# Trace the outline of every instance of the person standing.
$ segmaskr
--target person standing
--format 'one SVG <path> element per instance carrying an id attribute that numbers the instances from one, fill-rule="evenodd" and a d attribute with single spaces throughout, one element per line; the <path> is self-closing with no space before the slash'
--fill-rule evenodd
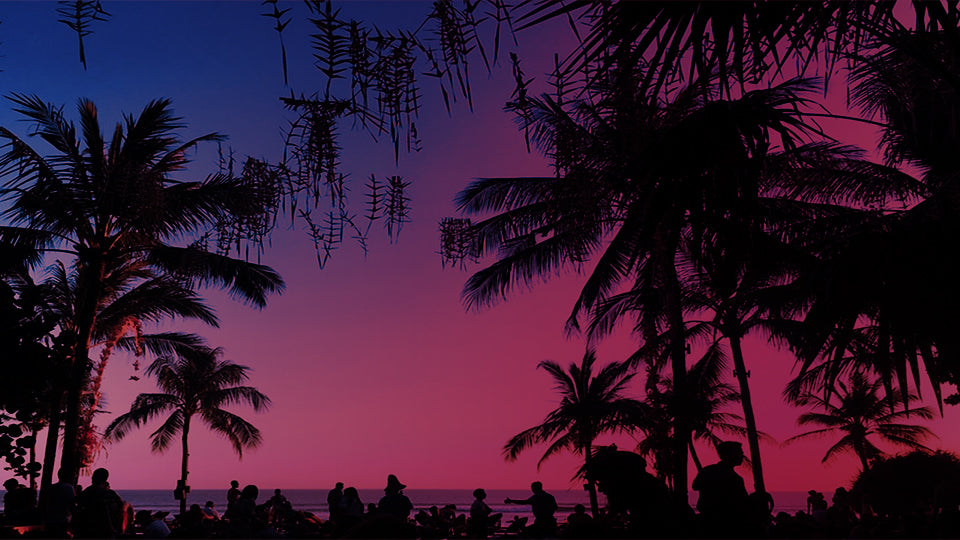
<path id="1" fill-rule="evenodd" d="M 76 509 L 76 486 L 69 481 L 69 475 L 65 469 L 59 469 L 58 474 L 58 482 L 50 486 L 50 491 L 46 499 L 46 511 L 44 517 L 44 528 L 51 538 L 65 538 L 73 515 Z"/>
<path id="2" fill-rule="evenodd" d="M 239 488 L 239 482 L 236 480 L 232 480 L 230 483 L 230 487 L 226 493 L 227 503 L 227 509 L 229 509 L 230 505 L 240 499 L 241 495 L 241 491 Z"/>
<path id="3" fill-rule="evenodd" d="M 724 538 L 738 537 L 743 535 L 748 515 L 748 496 L 743 478 L 733 469 L 743 463 L 744 459 L 742 444 L 732 441 L 723 441 L 716 447 L 720 462 L 703 468 L 693 481 L 692 488 L 699 492 L 697 508 L 701 515 L 706 535 L 711 537 Z"/>
<path id="4" fill-rule="evenodd" d="M 343 492 L 344 486 L 343 482 L 336 482 L 335 488 L 329 491 L 327 497 L 327 503 L 329 514 L 329 518 L 332 522 L 336 523 L 339 517 L 340 504 L 343 497 Z"/>
<path id="5" fill-rule="evenodd" d="M 526 528 L 526 533 L 533 538 L 545 538 L 555 536 L 557 528 L 555 513 L 558 508 L 555 498 L 544 490 L 541 482 L 537 481 L 531 484 L 532 495 L 526 499 L 521 500 L 505 499 L 505 504 L 523 504 L 530 505 L 535 519 L 533 525 Z"/>

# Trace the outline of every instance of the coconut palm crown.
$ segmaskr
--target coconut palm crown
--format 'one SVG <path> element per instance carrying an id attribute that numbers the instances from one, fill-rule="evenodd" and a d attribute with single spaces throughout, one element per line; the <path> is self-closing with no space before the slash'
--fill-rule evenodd
<path id="1" fill-rule="evenodd" d="M 205 426 L 227 439 L 241 459 L 244 449 L 258 447 L 262 440 L 261 432 L 248 421 L 224 408 L 233 405 L 251 405 L 256 412 L 265 411 L 270 404 L 270 399 L 254 387 L 240 385 L 249 379 L 248 372 L 250 368 L 221 359 L 222 350 L 202 346 L 190 351 L 183 349 L 179 353 L 158 357 L 146 370 L 147 375 L 156 377 L 158 387 L 162 393 L 142 393 L 136 397 L 129 411 L 116 418 L 106 429 L 105 438 L 109 441 L 119 441 L 133 430 L 166 413 L 171 413 L 151 435 L 151 447 L 154 452 L 162 453 L 168 449 L 179 434 L 182 446 L 182 460 L 181 479 L 183 487 L 187 485 L 188 467 L 188 441 L 192 418 L 197 415 Z M 181 499 L 181 511 L 185 512 L 186 496 Z"/>
<path id="2" fill-rule="evenodd" d="M 233 297 L 262 308 L 268 295 L 283 290 L 283 281 L 273 269 L 208 250 L 205 240 L 215 229 L 264 212 L 266 205 L 247 181 L 218 173 L 196 182 L 172 179 L 190 163 L 186 153 L 202 142 L 224 139 L 214 132 L 182 142 L 176 133 L 183 126 L 166 99 L 151 101 L 138 116 L 127 115 L 106 138 L 102 132 L 96 106 L 89 100 L 78 101 L 79 128 L 66 119 L 62 109 L 33 96 L 14 94 L 8 97 L 17 112 L 34 125 L 30 135 L 41 138 L 53 151 L 46 156 L 6 127 L 0 127 L 0 177 L 4 178 L 0 198 L 5 206 L 0 225 L 0 257 L 24 268 L 41 264 L 48 257 L 63 257 L 76 274 L 77 296 L 68 326 L 74 336 L 65 404 L 62 459 L 60 465 L 76 480 L 80 467 L 79 432 L 82 427 L 82 400 L 91 376 L 90 350 L 95 344 L 101 306 L 112 296 L 110 272 L 133 267 L 143 280 L 167 276 L 186 288 L 209 285 L 225 287 Z M 50 437 L 57 439 L 57 426 L 51 423 Z"/>
<path id="3" fill-rule="evenodd" d="M 521 452 L 537 444 L 550 443 L 539 462 L 538 466 L 551 456 L 563 450 L 572 450 L 584 456 L 585 470 L 589 469 L 592 447 L 596 438 L 602 434 L 632 429 L 644 406 L 641 402 L 623 395 L 627 385 L 635 375 L 626 364 L 616 362 L 608 364 L 594 374 L 595 353 L 588 349 L 579 365 L 572 363 L 566 371 L 557 363 L 546 359 L 537 366 L 547 371 L 555 382 L 555 388 L 562 398 L 559 406 L 548 414 L 543 423 L 523 431 L 511 438 L 502 450 L 507 460 L 515 460 Z M 596 488 L 592 481 L 588 480 L 592 509 L 597 516 Z"/>
<path id="4" fill-rule="evenodd" d="M 901 422 L 912 418 L 933 419 L 933 412 L 927 407 L 893 409 L 898 402 L 907 403 L 917 397 L 912 395 L 905 398 L 895 389 L 887 396 L 882 395 L 883 383 L 879 380 L 870 380 L 863 372 L 855 371 L 850 374 L 847 382 L 838 381 L 833 393 L 826 397 L 812 393 L 805 393 L 794 401 L 798 404 L 812 407 L 823 412 L 806 412 L 798 418 L 798 425 L 813 425 L 822 427 L 790 438 L 784 443 L 839 432 L 843 437 L 827 450 L 821 462 L 826 462 L 843 452 L 854 452 L 859 459 L 863 470 L 868 470 L 871 461 L 885 455 L 870 438 L 876 436 L 888 442 L 913 449 L 928 450 L 921 442 L 935 435 L 927 427 Z"/>

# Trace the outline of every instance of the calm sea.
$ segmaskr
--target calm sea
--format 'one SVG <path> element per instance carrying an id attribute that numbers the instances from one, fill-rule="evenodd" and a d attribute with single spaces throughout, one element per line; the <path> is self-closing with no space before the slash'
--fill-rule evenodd
<path id="1" fill-rule="evenodd" d="M 435 490 L 411 489 L 404 491 L 418 511 L 433 506 L 456 505 L 458 513 L 468 513 L 473 499 L 472 490 Z M 120 495 L 137 509 L 161 510 L 176 513 L 179 509 L 179 502 L 174 499 L 172 490 L 117 490 Z M 323 519 L 328 517 L 326 498 L 328 490 L 289 489 L 282 492 L 296 509 L 313 512 Z M 504 514 L 504 523 L 516 515 L 529 516 L 529 506 L 503 504 L 504 498 L 523 499 L 530 495 L 529 490 L 504 490 L 488 489 L 486 500 L 493 510 Z M 579 503 L 589 507 L 589 498 L 586 491 L 549 491 L 556 498 L 560 508 L 557 514 L 562 518 L 573 511 L 573 507 Z M 806 507 L 806 492 L 774 492 L 775 512 L 785 511 L 791 514 Z M 188 496 L 188 504 L 203 504 L 208 500 L 213 500 L 217 509 L 222 512 L 226 506 L 226 490 L 211 490 L 195 489 Z M 370 502 L 377 503 L 384 491 L 373 489 L 360 489 L 360 496 L 365 505 Z M 262 490 L 258 502 L 264 502 L 273 494 L 271 490 Z M 691 497 L 691 505 L 696 503 L 696 494 Z M 605 503 L 601 494 L 601 505 Z"/>

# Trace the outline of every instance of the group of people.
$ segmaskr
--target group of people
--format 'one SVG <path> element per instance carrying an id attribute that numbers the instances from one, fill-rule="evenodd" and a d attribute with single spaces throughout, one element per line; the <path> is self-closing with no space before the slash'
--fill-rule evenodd
<path id="1" fill-rule="evenodd" d="M 598 523 L 579 503 L 561 527 L 557 520 L 558 502 L 538 481 L 531 484 L 531 495 L 524 499 L 504 499 L 504 504 L 529 505 L 534 521 L 528 525 L 524 516 L 502 525 L 502 514 L 493 512 L 484 489 L 475 489 L 469 515 L 457 514 L 456 506 L 435 507 L 413 514 L 415 508 L 396 475 L 388 475 L 382 498 L 365 506 L 357 489 L 339 482 L 327 495 L 329 520 L 323 521 L 310 512 L 297 512 L 278 488 L 266 502 L 258 504 L 259 489 L 255 484 L 243 487 L 235 479 L 226 494 L 227 506 L 222 517 L 211 500 L 167 521 L 168 512 L 136 511 L 111 489 L 107 469 L 94 470 L 90 486 L 81 490 L 61 475 L 45 497 L 43 513 L 37 509 L 37 492 L 13 479 L 5 481 L 3 525 L 12 526 L 40 523 L 41 515 L 45 537 L 110 538 L 133 535 L 149 538 L 266 538 L 271 537 L 442 538 L 457 537 L 486 538 L 495 534 L 510 534 L 530 538 L 589 538 L 615 532 L 619 522 L 622 535 L 631 537 L 680 536 L 715 538 L 806 537 L 845 537 L 857 531 L 864 533 L 872 522 L 856 513 L 849 493 L 839 487 L 829 505 L 824 494 L 810 490 L 805 513 L 772 515 L 773 501 L 768 494 L 747 492 L 744 480 L 735 470 L 745 461 L 741 444 L 725 441 L 716 447 L 720 462 L 704 467 L 695 477 L 691 486 L 699 493 L 696 516 L 690 509 L 672 511 L 666 485 L 645 471 L 645 461 L 634 453 L 615 451 L 597 454 L 586 477 L 607 497 L 607 508 Z"/>
<path id="2" fill-rule="evenodd" d="M 416 527 L 409 521 L 414 507 L 411 500 L 402 492 L 407 486 L 399 481 L 396 475 L 389 474 L 383 497 L 376 503 L 369 503 L 366 507 L 361 500 L 356 487 L 344 487 L 343 482 L 337 482 L 327 497 L 330 526 L 334 535 L 338 536 L 411 538 L 416 536 Z"/>
<path id="3" fill-rule="evenodd" d="M 42 529 L 37 535 L 48 538 L 115 538 L 133 536 L 148 538 L 202 538 L 211 537 L 246 538 L 278 536 L 277 529 L 299 520 L 291 517 L 294 513 L 305 522 L 311 519 L 318 528 L 320 523 L 312 514 L 294 512 L 291 505 L 278 488 L 266 503 L 258 505 L 256 501 L 259 491 L 255 485 L 249 485 L 241 490 L 237 481 L 233 481 L 227 493 L 227 510 L 222 516 L 216 509 L 214 501 L 207 501 L 203 506 L 192 504 L 187 511 L 168 522 L 169 511 L 136 510 L 110 487 L 108 469 L 100 468 L 93 472 L 90 485 L 83 490 L 68 481 L 62 473 L 47 495 L 43 513 L 37 508 L 37 492 L 13 479 L 5 480 L 4 510 L 0 524 L 12 532 Z"/>
<path id="4" fill-rule="evenodd" d="M 12 479 L 5 481 L 4 510 L 2 525 L 9 527 L 34 527 L 41 524 L 45 535 L 51 537 L 66 537 L 70 534 L 82 538 L 114 538 L 126 530 L 134 521 L 132 510 L 109 485 L 109 472 L 101 467 L 93 472 L 90 486 L 82 490 L 69 481 L 62 470 L 58 475 L 58 482 L 52 486 L 46 498 L 44 512 L 39 511 L 36 491 Z"/>

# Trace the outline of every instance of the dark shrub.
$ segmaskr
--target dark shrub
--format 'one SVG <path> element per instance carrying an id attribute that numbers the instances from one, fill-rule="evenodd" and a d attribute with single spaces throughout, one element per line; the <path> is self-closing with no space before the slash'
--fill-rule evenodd
<path id="1" fill-rule="evenodd" d="M 860 473 L 856 479 L 851 490 L 854 496 L 866 503 L 881 515 L 905 515 L 919 511 L 937 508 L 955 509 L 960 502 L 960 458 L 951 453 L 940 451 L 933 453 L 917 451 L 875 461 L 868 470 Z"/>

